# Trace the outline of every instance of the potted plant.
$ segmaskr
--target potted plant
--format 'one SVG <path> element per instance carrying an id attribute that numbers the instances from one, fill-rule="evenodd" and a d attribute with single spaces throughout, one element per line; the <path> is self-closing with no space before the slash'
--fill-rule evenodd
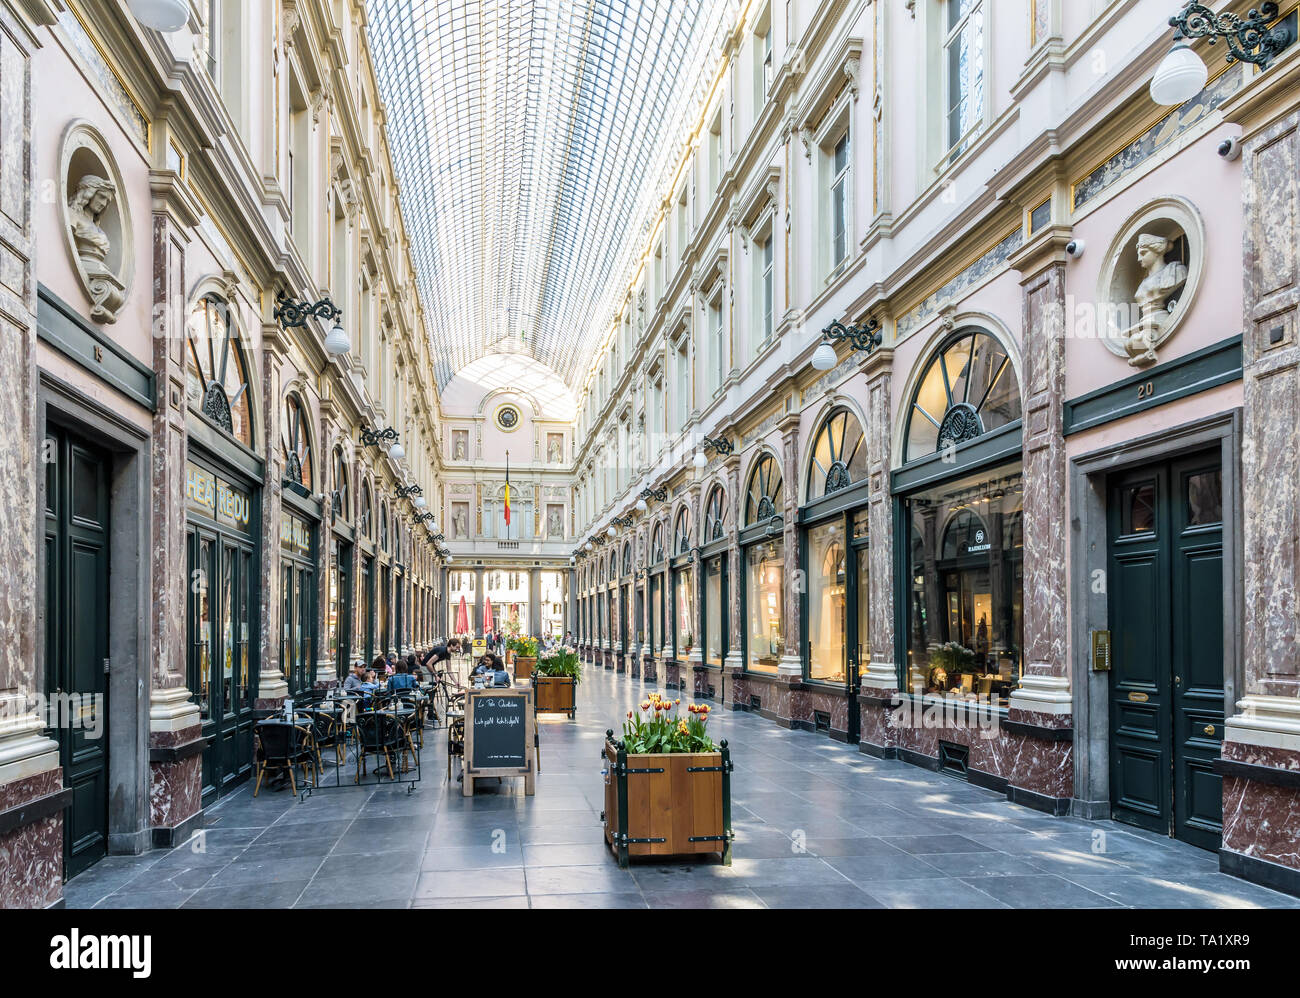
<path id="1" fill-rule="evenodd" d="M 568 713 L 570 720 L 576 715 L 576 687 L 581 680 L 581 667 L 576 650 L 567 646 L 563 646 L 538 659 L 533 676 L 535 692 L 535 710 L 539 712 Z"/>
<path id="2" fill-rule="evenodd" d="M 615 851 L 620 867 L 627 867 L 630 856 L 720 853 L 722 864 L 730 865 L 733 834 L 731 823 L 730 776 L 733 768 L 726 740 L 716 745 L 706 731 L 711 708 L 704 704 L 690 704 L 682 712 L 680 699 L 671 700 L 652 694 L 627 715 L 621 739 L 616 740 L 612 730 L 607 731 L 604 753 L 606 779 L 604 821 L 606 843 Z"/>
<path id="3" fill-rule="evenodd" d="M 511 639 L 514 645 L 514 660 L 516 680 L 526 680 L 530 678 L 537 661 L 538 643 L 537 638 L 527 637 L 519 637 Z"/>

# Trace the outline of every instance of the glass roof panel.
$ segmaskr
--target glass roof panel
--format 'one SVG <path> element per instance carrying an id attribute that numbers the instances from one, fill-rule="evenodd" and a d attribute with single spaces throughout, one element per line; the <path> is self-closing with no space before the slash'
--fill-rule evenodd
<path id="1" fill-rule="evenodd" d="M 367 0 L 369 38 L 388 119 L 392 150 L 435 357 L 435 377 L 440 388 L 471 361 L 491 353 L 526 351 L 570 384 L 578 383 L 626 288 L 691 125 L 695 123 L 720 59 L 723 34 L 736 18 L 737 0 Z"/>

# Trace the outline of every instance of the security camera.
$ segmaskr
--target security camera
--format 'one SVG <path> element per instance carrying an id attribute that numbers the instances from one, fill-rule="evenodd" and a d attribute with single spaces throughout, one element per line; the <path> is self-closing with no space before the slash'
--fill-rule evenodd
<path id="1" fill-rule="evenodd" d="M 1073 239 L 1065 246 L 1065 251 L 1067 255 L 1074 259 L 1078 259 L 1083 255 L 1085 248 L 1085 241 L 1082 239 Z"/>
<path id="2" fill-rule="evenodd" d="M 1241 145 L 1239 137 L 1233 136 L 1222 141 L 1219 145 L 1217 150 L 1220 157 L 1228 161 L 1236 160 L 1241 155 Z"/>

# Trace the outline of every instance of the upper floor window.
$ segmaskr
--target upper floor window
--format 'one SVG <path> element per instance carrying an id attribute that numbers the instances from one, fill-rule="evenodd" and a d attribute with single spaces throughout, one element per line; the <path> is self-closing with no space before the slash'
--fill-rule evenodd
<path id="1" fill-rule="evenodd" d="M 850 133 L 847 128 L 834 144 L 831 166 L 830 209 L 831 266 L 836 269 L 847 258 L 850 227 Z"/>
<path id="2" fill-rule="evenodd" d="M 1021 406 L 1018 381 L 1006 351 L 995 337 L 980 330 L 964 330 L 947 339 L 928 361 L 909 408 L 904 461 L 911 461 L 964 442 L 1020 418 Z"/>
<path id="3" fill-rule="evenodd" d="M 350 522 L 351 518 L 350 495 L 347 466 L 342 448 L 337 446 L 333 451 L 332 472 L 332 515 L 334 519 Z"/>
<path id="4" fill-rule="evenodd" d="M 308 417 L 296 396 L 288 395 L 284 403 L 282 437 L 282 459 L 284 463 L 284 476 L 286 480 L 309 491 L 314 488 L 314 468 L 308 430 Z"/>
<path id="5" fill-rule="evenodd" d="M 379 538 L 381 550 L 385 552 L 389 551 L 389 526 L 387 505 L 381 502 L 379 524 Z"/>
<path id="6" fill-rule="evenodd" d="M 764 522 L 781 513 L 783 506 L 783 477 L 775 456 L 765 453 L 759 460 L 751 473 L 745 501 L 744 522 L 747 525 Z"/>
<path id="7" fill-rule="evenodd" d="M 724 537 L 726 512 L 725 493 L 721 487 L 717 486 L 711 491 L 706 507 L 704 540 L 706 543 Z"/>
<path id="8" fill-rule="evenodd" d="M 632 573 L 632 548 L 630 544 L 625 544 L 622 551 L 622 572 L 624 576 L 630 576 Z"/>
<path id="9" fill-rule="evenodd" d="M 755 346 L 761 346 L 770 341 L 774 332 L 774 242 L 770 229 L 764 236 L 760 236 L 757 243 L 758 285 L 756 289 L 756 323 L 759 339 Z"/>
<path id="10" fill-rule="evenodd" d="M 723 315 L 723 294 L 721 290 L 708 307 L 710 331 L 710 387 L 715 393 L 721 389 L 725 377 L 726 349 Z"/>
<path id="11" fill-rule="evenodd" d="M 867 455 L 862 427 L 857 418 L 849 410 L 841 408 L 833 412 L 823 423 L 813 443 L 809 472 L 807 498 L 809 502 L 866 479 Z"/>
<path id="12" fill-rule="evenodd" d="M 945 4 L 945 36 L 943 44 L 945 75 L 945 139 L 950 160 L 961 154 L 982 122 L 984 98 L 983 66 L 984 60 L 984 0 L 948 0 Z"/>
<path id="13" fill-rule="evenodd" d="M 358 526 L 363 536 L 369 539 L 373 537 L 373 511 L 371 490 L 368 482 L 363 482 L 361 488 L 358 522 Z"/>
<path id="14" fill-rule="evenodd" d="M 686 508 L 682 508 L 679 512 L 675 521 L 673 550 L 675 555 L 688 553 L 691 547 L 690 524 L 690 519 Z"/>
<path id="15" fill-rule="evenodd" d="M 195 303 L 186 331 L 187 347 L 186 353 L 187 401 L 223 430 L 248 447 L 253 447 L 248 371 L 229 304 L 209 294 Z"/>
<path id="16" fill-rule="evenodd" d="M 658 564 L 664 561 L 665 556 L 664 543 L 664 534 L 662 524 L 656 524 L 652 532 L 650 562 L 652 564 Z"/>
<path id="17" fill-rule="evenodd" d="M 760 17 L 754 34 L 755 68 L 755 117 L 761 112 L 773 79 L 773 47 L 770 6 Z"/>

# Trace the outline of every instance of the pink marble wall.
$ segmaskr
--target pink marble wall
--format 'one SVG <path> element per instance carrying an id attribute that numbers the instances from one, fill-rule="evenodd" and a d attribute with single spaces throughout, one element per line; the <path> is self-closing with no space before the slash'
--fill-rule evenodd
<path id="1" fill-rule="evenodd" d="M 1238 853 L 1300 869 L 1300 789 L 1277 786 L 1237 776 L 1226 776 L 1223 782 L 1223 847 Z M 1227 760 L 1292 772 L 1300 772 L 1300 752 L 1228 741 L 1223 744 L 1223 757 Z"/>
<path id="2" fill-rule="evenodd" d="M 158 828 L 175 828 L 201 810 L 202 754 L 197 754 L 173 763 L 150 762 L 151 779 L 150 798 L 151 826 Z M 192 742 L 201 736 L 201 725 L 196 725 L 177 731 L 161 731 L 150 733 L 150 748 L 167 748 Z"/>

